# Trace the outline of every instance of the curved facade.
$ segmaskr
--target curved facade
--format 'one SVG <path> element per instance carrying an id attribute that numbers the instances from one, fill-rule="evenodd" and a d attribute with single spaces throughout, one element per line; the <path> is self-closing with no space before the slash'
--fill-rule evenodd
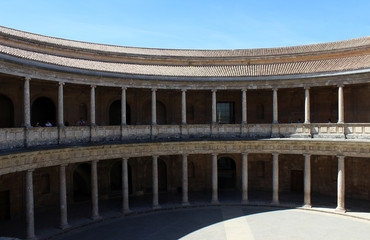
<path id="1" fill-rule="evenodd" d="M 249 197 L 250 192 L 271 192 L 271 197 L 263 200 L 280 205 L 279 194 L 292 193 L 302 197 L 295 203 L 309 207 L 322 204 L 311 200 L 314 195 L 334 197 L 337 211 L 346 211 L 345 198 L 370 200 L 370 182 L 366 177 L 370 171 L 370 103 L 367 98 L 370 92 L 370 37 L 320 44 L 280 48 L 225 50 L 180 50 L 135 48 L 86 43 L 48 37 L 0 27 L 0 157 L 0 221 L 6 222 L 15 219 L 27 219 L 25 237 L 34 238 L 38 228 L 34 212 L 50 208 L 60 208 L 59 225 L 64 229 L 70 227 L 67 207 L 82 202 L 91 202 L 91 219 L 100 219 L 99 200 L 122 196 L 122 213 L 130 212 L 131 201 L 137 196 L 151 196 L 153 208 L 160 208 L 159 196 L 164 193 L 182 196 L 178 204 L 192 205 L 192 193 L 210 193 L 209 203 L 218 204 L 224 190 L 241 193 L 237 203 L 247 204 L 257 200 Z"/>

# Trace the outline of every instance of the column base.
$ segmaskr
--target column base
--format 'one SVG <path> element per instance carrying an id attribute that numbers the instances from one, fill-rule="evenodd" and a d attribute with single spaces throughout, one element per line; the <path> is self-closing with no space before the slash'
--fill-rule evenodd
<path id="1" fill-rule="evenodd" d="M 192 205 L 188 202 L 182 202 L 182 206 L 185 207 Z"/>
<path id="2" fill-rule="evenodd" d="M 346 209 L 342 207 L 337 207 L 335 210 L 335 212 L 344 213 L 346 212 Z"/>
<path id="3" fill-rule="evenodd" d="M 220 204 L 219 200 L 212 200 L 211 203 L 213 205 L 219 205 Z"/>
<path id="4" fill-rule="evenodd" d="M 102 220 L 102 217 L 99 215 L 95 216 L 93 216 L 90 218 L 94 221 L 97 221 Z"/>
<path id="5" fill-rule="evenodd" d="M 161 206 L 159 205 L 153 205 L 152 209 L 154 210 L 161 209 Z"/>
<path id="6" fill-rule="evenodd" d="M 120 212 L 122 212 L 122 215 L 126 215 L 131 213 L 132 211 L 129 209 L 124 209 Z"/>
<path id="7" fill-rule="evenodd" d="M 312 205 L 310 204 L 306 204 L 301 207 L 305 208 L 312 208 Z"/>
<path id="8" fill-rule="evenodd" d="M 249 204 L 249 200 L 243 200 L 242 199 L 241 204 L 245 205 Z"/>
<path id="9" fill-rule="evenodd" d="M 279 206 L 280 205 L 279 201 L 273 201 L 272 200 L 271 205 L 275 206 Z"/>
<path id="10" fill-rule="evenodd" d="M 63 230 L 67 229 L 71 227 L 69 224 L 63 224 L 65 225 L 60 225 L 59 228 Z"/>

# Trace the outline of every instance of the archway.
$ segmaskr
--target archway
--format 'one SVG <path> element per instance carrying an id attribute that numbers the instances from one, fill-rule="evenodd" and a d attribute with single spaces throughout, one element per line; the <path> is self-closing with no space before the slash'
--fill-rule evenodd
<path id="1" fill-rule="evenodd" d="M 37 122 L 41 126 L 45 126 L 46 122 L 49 120 L 54 127 L 56 124 L 56 108 L 52 100 L 46 97 L 38 97 L 33 103 L 31 109 L 31 122 L 32 126 L 36 126 Z"/>
<path id="2" fill-rule="evenodd" d="M 226 157 L 222 157 L 218 159 L 218 188 L 221 189 L 235 189 L 236 187 L 236 167 L 235 162 L 232 158 Z"/>
<path id="3" fill-rule="evenodd" d="M 0 107 L 1 111 L 0 118 L 0 128 L 3 128 L 14 127 L 14 107 L 12 102 L 7 96 L 3 95 L 0 94 Z"/>
<path id="4" fill-rule="evenodd" d="M 110 185 L 111 193 L 118 193 L 122 192 L 122 161 L 118 161 L 112 165 L 110 172 Z M 128 163 L 128 176 L 129 194 L 133 193 L 132 192 L 132 170 L 130 165 Z"/>
<path id="5" fill-rule="evenodd" d="M 161 192 L 167 192 L 167 166 L 163 159 L 159 159 L 158 162 L 158 190 Z"/>
<path id="6" fill-rule="evenodd" d="M 73 193 L 74 201 L 77 202 L 87 201 L 90 199 L 91 189 L 91 165 L 86 163 L 85 163 L 78 165 L 74 171 L 73 176 Z"/>
<path id="7" fill-rule="evenodd" d="M 116 100 L 110 105 L 109 110 L 109 125 L 121 125 L 121 100 Z M 131 123 L 131 110 L 129 105 L 127 103 L 126 106 L 126 124 L 130 125 Z"/>

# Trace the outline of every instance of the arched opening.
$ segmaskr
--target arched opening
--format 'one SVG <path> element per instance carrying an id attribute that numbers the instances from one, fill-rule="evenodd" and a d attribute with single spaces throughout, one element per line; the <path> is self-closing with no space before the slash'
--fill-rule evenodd
<path id="1" fill-rule="evenodd" d="M 0 94 L 0 107 L 1 111 L 0 118 L 0 128 L 3 128 L 14 127 L 14 107 L 12 102 L 7 96 L 3 95 Z"/>
<path id="2" fill-rule="evenodd" d="M 158 162 L 158 190 L 161 192 L 167 192 L 167 167 L 165 162 L 161 159 L 159 159 Z"/>
<path id="3" fill-rule="evenodd" d="M 121 125 L 121 100 L 116 100 L 110 105 L 109 110 L 109 125 Z M 129 105 L 127 103 L 126 106 L 126 122 L 129 126 L 131 123 L 131 110 Z"/>
<path id="4" fill-rule="evenodd" d="M 77 202 L 87 201 L 90 199 L 91 189 L 91 165 L 86 163 L 85 163 L 78 165 L 74 171 L 73 176 L 73 191 L 74 201 Z"/>
<path id="5" fill-rule="evenodd" d="M 235 189 L 236 187 L 236 166 L 235 162 L 232 158 L 226 157 L 222 157 L 218 159 L 218 188 L 221 189 Z"/>
<path id="6" fill-rule="evenodd" d="M 113 195 L 117 193 L 121 193 L 122 191 L 122 161 L 118 161 L 112 165 L 110 172 L 110 186 L 111 192 Z M 132 170 L 130 165 L 128 163 L 128 176 L 129 194 L 133 193 L 132 192 Z"/>
<path id="7" fill-rule="evenodd" d="M 31 109 L 31 122 L 32 126 L 36 126 L 38 122 L 39 126 L 45 126 L 46 122 L 49 121 L 54 127 L 56 124 L 56 108 L 52 100 L 46 97 L 38 97 L 33 103 Z"/>

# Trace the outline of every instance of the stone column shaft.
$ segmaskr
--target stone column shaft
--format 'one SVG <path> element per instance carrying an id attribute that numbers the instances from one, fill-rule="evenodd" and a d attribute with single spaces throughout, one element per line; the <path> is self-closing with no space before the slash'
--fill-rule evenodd
<path id="1" fill-rule="evenodd" d="M 159 206 L 158 195 L 158 156 L 152 156 L 152 174 L 153 180 L 152 178 L 153 184 L 153 208 L 155 209 L 161 207 Z"/>
<path id="2" fill-rule="evenodd" d="M 338 123 L 344 123 L 344 102 L 343 89 L 343 85 L 339 85 L 341 86 L 338 86 Z"/>
<path id="3" fill-rule="evenodd" d="M 187 123 L 186 118 L 186 89 L 181 90 L 182 92 L 182 123 L 183 125 Z"/>
<path id="4" fill-rule="evenodd" d="M 242 153 L 242 204 L 247 204 L 248 202 L 248 153 Z"/>
<path id="5" fill-rule="evenodd" d="M 273 91 L 273 123 L 276 124 L 278 123 L 278 99 L 277 90 L 279 89 L 274 88 Z"/>
<path id="6" fill-rule="evenodd" d="M 31 126 L 30 109 L 30 78 L 28 77 L 26 77 L 24 83 L 24 126 L 27 128 Z"/>
<path id="7" fill-rule="evenodd" d="M 121 125 L 125 125 L 127 124 L 126 107 L 126 88 L 122 87 L 121 98 Z"/>
<path id="8" fill-rule="evenodd" d="M 345 212 L 346 211 L 345 208 L 345 161 L 344 156 L 338 156 L 338 167 L 337 192 L 337 206 L 336 210 L 339 211 Z"/>
<path id="9" fill-rule="evenodd" d="M 91 188 L 92 206 L 92 214 L 91 218 L 94 220 L 96 220 L 100 218 L 99 214 L 98 199 L 98 188 L 97 165 L 97 161 L 95 160 L 91 162 Z"/>
<path id="10" fill-rule="evenodd" d="M 217 105 L 216 94 L 217 90 L 212 90 L 212 124 L 215 124 L 217 121 Z"/>
<path id="11" fill-rule="evenodd" d="M 217 160 L 217 154 L 212 154 L 212 204 L 217 204 L 219 203 L 218 198 L 218 174 L 217 169 L 218 171 Z"/>
<path id="12" fill-rule="evenodd" d="M 304 207 L 308 207 L 310 208 L 312 207 L 311 202 L 311 155 L 307 154 L 305 154 L 305 158 L 304 177 Z"/>
<path id="13" fill-rule="evenodd" d="M 310 122 L 310 89 L 311 88 L 307 87 L 305 89 L 305 119 L 304 123 L 307 124 L 311 123 Z"/>
<path id="14" fill-rule="evenodd" d="M 129 194 L 128 175 L 128 158 L 123 158 L 122 161 L 122 184 L 123 204 L 123 208 L 122 210 L 123 214 L 130 212 L 129 205 Z"/>
<path id="15" fill-rule="evenodd" d="M 97 87 L 92 85 L 91 87 L 90 100 L 90 120 L 91 126 L 95 126 L 96 124 L 96 112 L 95 108 L 96 110 L 95 103 L 95 88 Z"/>
<path id="16" fill-rule="evenodd" d="M 33 183 L 33 169 L 31 170 L 27 170 L 26 173 L 26 220 L 27 230 L 26 234 L 27 239 L 36 239 L 35 235 L 34 216 L 34 202 Z"/>
<path id="17" fill-rule="evenodd" d="M 242 124 L 246 124 L 247 122 L 247 93 L 246 95 L 247 91 L 248 90 L 244 89 L 242 91 Z"/>
<path id="18" fill-rule="evenodd" d="M 63 127 L 64 125 L 64 104 L 63 87 L 64 83 L 63 82 L 59 82 L 58 93 L 58 125 L 59 127 Z"/>
<path id="19" fill-rule="evenodd" d="M 65 174 L 66 165 L 60 165 L 59 168 L 59 175 L 60 195 L 60 228 L 63 229 L 67 228 L 69 225 L 68 226 L 67 207 L 67 201 L 66 182 L 66 172 Z"/>
<path id="20" fill-rule="evenodd" d="M 157 123 L 156 108 L 156 93 L 157 89 L 152 89 L 152 125 L 156 125 Z"/>
<path id="21" fill-rule="evenodd" d="M 188 156 L 187 154 L 183 154 L 182 157 L 182 205 L 185 206 L 189 205 L 188 196 Z"/>
<path id="22" fill-rule="evenodd" d="M 271 154 L 273 155 L 273 197 L 272 204 L 278 205 L 279 203 L 279 165 L 278 158 L 279 154 L 275 153 Z"/>

